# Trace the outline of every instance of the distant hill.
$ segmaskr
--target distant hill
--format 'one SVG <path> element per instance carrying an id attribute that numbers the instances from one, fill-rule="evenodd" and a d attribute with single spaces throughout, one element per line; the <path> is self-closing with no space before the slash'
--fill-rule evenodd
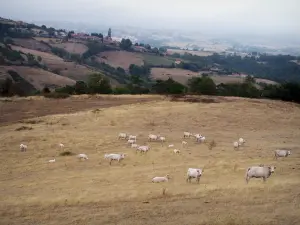
<path id="1" fill-rule="evenodd" d="M 241 56 L 240 55 L 199 51 L 192 51 L 181 49 L 156 48 L 144 43 L 133 43 L 128 39 L 123 39 L 119 41 L 112 40 L 110 34 L 107 36 L 97 33 L 86 34 L 43 26 L 39 26 L 20 21 L 16 21 L 0 18 L 0 57 L 1 73 L 0 79 L 11 78 L 7 71 L 14 71 L 27 82 L 31 84 L 35 89 L 42 89 L 44 85 L 52 88 L 76 83 L 76 81 L 86 81 L 91 73 L 99 73 L 108 78 L 113 86 L 122 86 L 132 83 L 132 76 L 139 76 L 142 81 L 139 85 L 149 86 L 151 80 L 172 78 L 185 85 L 189 78 L 203 74 L 209 74 L 216 83 L 241 83 L 245 78 L 231 75 L 242 74 L 255 76 L 257 83 L 273 83 L 293 80 L 300 81 L 300 71 L 299 58 L 291 56 L 269 56 L 265 54 L 252 53 Z"/>

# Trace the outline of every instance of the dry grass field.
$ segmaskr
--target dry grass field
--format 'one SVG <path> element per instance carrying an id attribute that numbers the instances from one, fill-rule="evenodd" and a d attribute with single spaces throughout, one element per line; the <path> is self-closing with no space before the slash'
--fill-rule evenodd
<path id="1" fill-rule="evenodd" d="M 277 101 L 216 97 L 213 103 L 202 103 L 176 102 L 160 99 L 106 108 L 102 108 L 68 114 L 50 115 L 2 126 L 0 132 L 0 191 L 0 224 L 128 224 L 188 224 L 239 225 L 258 224 L 279 225 L 300 224 L 300 160 L 300 109 L 297 105 Z M 167 137 L 167 144 L 151 143 L 151 150 L 145 155 L 137 154 L 122 141 L 117 139 L 118 132 L 127 132 L 138 135 L 138 144 L 147 143 L 148 133 L 158 133 Z M 244 179 L 246 167 L 261 164 L 276 165 L 276 172 L 264 183 L 259 179 L 252 179 L 247 186 Z M 218 144 L 210 151 L 206 144 L 195 144 L 193 139 L 188 140 L 188 148 L 181 148 L 182 135 L 185 130 L 206 135 L 208 143 L 213 140 Z M 185 182 L 186 169 L 190 167 L 204 167 L 203 176 L 199 184 Z M 59 143 L 65 143 L 65 149 L 74 153 L 86 153 L 90 159 L 80 162 L 73 156 L 60 156 Z M 113 162 L 111 166 L 104 159 L 104 153 L 128 153 L 127 157 L 120 163 Z M 277 161 L 273 159 L 273 151 L 277 148 L 292 148 L 292 156 Z M 172 177 L 168 183 L 158 184 L 151 183 L 152 176 L 163 176 L 168 173 Z M 232 142 L 241 136 L 246 139 L 246 145 L 237 151 L 233 150 Z M 175 155 L 166 147 L 171 142 L 181 151 L 181 155 Z M 28 145 L 28 152 L 19 152 L 20 142 Z M 15 131 L 22 126 L 33 128 L 31 130 Z M 13 101 L 0 104 L 14 103 L 16 108 L 21 101 Z M 56 157 L 56 162 L 49 165 L 48 160 Z M 140 96 L 130 98 L 137 101 Z M 40 99 L 30 101 L 44 101 Z M 161 194 L 165 188 L 165 195 Z"/>
<path id="2" fill-rule="evenodd" d="M 200 74 L 204 73 L 208 73 L 207 71 L 203 71 L 198 73 L 187 70 L 176 68 L 152 68 L 151 71 L 151 75 L 153 79 L 161 79 L 165 80 L 169 78 L 170 77 L 174 79 L 174 80 L 183 84 L 186 84 L 188 80 L 194 76 L 200 76 Z M 210 76 L 214 81 L 216 84 L 225 83 L 241 83 L 245 80 L 244 79 L 243 77 L 225 76 L 217 75 L 210 75 Z M 256 82 L 258 83 L 277 84 L 277 82 L 265 79 L 257 78 L 256 77 Z"/>
<path id="3" fill-rule="evenodd" d="M 55 70 L 59 72 L 59 75 L 65 76 L 71 79 L 76 80 L 86 80 L 89 74 L 96 72 L 95 71 L 82 65 L 77 64 L 73 62 L 67 62 L 65 61 L 61 58 L 53 54 L 34 50 L 12 45 L 12 47 L 14 50 L 23 52 L 27 54 L 30 53 L 36 56 L 41 56 L 42 58 L 42 62 L 51 70 Z"/>
<path id="4" fill-rule="evenodd" d="M 21 66 L 0 66 L 0 71 L 6 71 L 11 70 L 16 71 L 19 75 L 30 83 L 37 89 L 41 90 L 46 86 L 53 86 L 60 87 L 68 85 L 73 85 L 77 82 L 69 78 L 58 75 L 48 71 L 42 69 L 29 67 Z"/>
<path id="5" fill-rule="evenodd" d="M 71 53 L 76 54 L 80 54 L 80 55 L 87 51 L 88 49 L 89 48 L 85 45 L 81 43 L 65 42 L 66 43 L 61 43 L 51 44 L 52 46 L 64 49 L 68 52 Z"/>
<path id="6" fill-rule="evenodd" d="M 39 51 L 50 52 L 52 52 L 51 51 L 50 47 L 45 44 L 44 44 L 37 40 L 33 39 L 32 39 L 14 38 L 13 40 L 15 44 L 22 47 Z"/>
<path id="7" fill-rule="evenodd" d="M 106 51 L 108 52 L 103 52 L 98 55 L 97 59 L 99 62 L 103 62 L 108 64 L 116 68 L 119 67 L 126 69 L 128 69 L 131 63 L 132 64 L 138 65 L 140 66 L 144 64 L 142 55 L 135 53 L 123 51 Z"/>

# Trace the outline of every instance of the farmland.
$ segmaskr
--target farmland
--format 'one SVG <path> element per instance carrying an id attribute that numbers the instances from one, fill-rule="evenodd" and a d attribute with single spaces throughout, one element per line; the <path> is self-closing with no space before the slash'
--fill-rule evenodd
<path id="1" fill-rule="evenodd" d="M 300 110 L 297 105 L 278 101 L 220 97 L 211 97 L 211 103 L 203 103 L 199 97 L 199 103 L 177 102 L 153 96 L 91 97 L 87 96 L 75 97 L 62 100 L 28 99 L 13 99 L 1 102 L 2 117 L 12 121 L 1 127 L 0 157 L 2 162 L 0 166 L 0 186 L 2 193 L 0 200 L 0 208 L 1 224 L 127 224 L 214 224 L 218 225 L 243 224 L 300 224 L 299 216 L 300 154 Z M 126 146 L 125 142 L 117 139 L 118 132 L 127 132 L 138 135 L 138 144 L 147 143 L 147 134 L 158 133 L 167 137 L 167 144 L 150 143 L 151 149 L 147 155 L 136 154 L 134 150 Z M 246 167 L 262 163 L 277 166 L 276 171 L 264 184 L 261 179 L 254 179 L 247 185 L 244 179 Z M 181 147 L 182 135 L 186 129 L 192 132 L 199 132 L 207 137 L 207 142 L 214 140 L 217 146 L 210 151 L 206 144 L 196 144 L 193 139 L 187 139 L 188 145 L 185 149 Z M 188 167 L 200 167 L 205 169 L 200 184 L 185 182 L 185 174 Z M 76 154 L 85 153 L 89 156 L 89 160 L 80 162 L 73 156 L 60 156 L 59 143 L 65 143 L 65 149 Z M 111 166 L 103 158 L 104 153 L 127 153 L 126 158 L 119 163 L 113 162 Z M 277 161 L 273 159 L 273 150 L 277 148 L 292 148 L 292 156 Z M 151 183 L 152 176 L 163 176 L 168 173 L 172 177 L 168 183 L 158 184 Z M 232 142 L 241 136 L 246 139 L 246 145 L 237 151 L 233 150 Z M 169 142 L 182 151 L 180 155 L 172 155 L 172 149 L 166 148 Z M 28 152 L 19 152 L 19 143 L 28 144 Z M 57 115 L 49 115 L 54 111 L 47 112 L 48 103 L 57 109 Z M 21 114 L 30 115 L 30 120 L 15 121 L 15 117 L 23 118 Z M 22 126 L 31 127 L 31 130 L 15 131 Z M 23 103 L 27 105 L 23 112 L 18 111 Z M 56 157 L 56 162 L 49 165 L 48 160 Z M 110 104 L 110 108 L 103 107 L 100 102 Z M 73 101 L 75 106 L 70 110 L 69 106 Z M 45 107 L 42 115 L 38 113 Z M 120 105 L 123 100 L 127 105 Z"/>

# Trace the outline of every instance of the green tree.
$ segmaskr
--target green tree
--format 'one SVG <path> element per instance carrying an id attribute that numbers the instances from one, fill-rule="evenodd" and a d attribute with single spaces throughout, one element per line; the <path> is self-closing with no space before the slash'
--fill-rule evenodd
<path id="1" fill-rule="evenodd" d="M 79 95 L 82 94 L 86 94 L 88 93 L 88 89 L 87 84 L 83 81 L 77 81 L 75 85 L 74 84 L 74 89 L 75 93 Z"/>
<path id="2" fill-rule="evenodd" d="M 120 48 L 124 50 L 128 50 L 132 47 L 132 43 L 130 39 L 122 39 L 120 44 Z"/>
<path id="3" fill-rule="evenodd" d="M 215 95 L 217 91 L 216 85 L 213 80 L 209 77 L 192 77 L 188 82 L 189 90 L 191 93 L 209 95 Z"/>
<path id="4" fill-rule="evenodd" d="M 88 86 L 89 92 L 92 94 L 99 93 L 103 94 L 107 94 L 112 93 L 112 90 L 111 85 L 109 79 L 108 79 L 101 74 L 97 73 L 94 73 L 89 76 L 87 84 Z"/>

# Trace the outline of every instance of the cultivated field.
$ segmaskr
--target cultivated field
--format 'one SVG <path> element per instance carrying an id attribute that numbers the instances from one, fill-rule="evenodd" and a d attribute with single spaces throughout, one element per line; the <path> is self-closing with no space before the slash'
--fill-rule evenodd
<path id="1" fill-rule="evenodd" d="M 300 197 L 299 193 L 300 177 L 300 109 L 297 105 L 276 101 L 217 97 L 210 103 L 171 102 L 163 99 L 150 102 L 95 109 L 88 111 L 35 118 L 1 127 L 0 163 L 0 224 L 171 224 L 216 224 L 220 225 L 269 224 L 275 225 L 300 224 Z M 163 146 L 158 143 L 150 143 L 152 149 L 145 155 L 137 154 L 122 141 L 117 139 L 118 132 L 127 132 L 138 135 L 138 144 L 147 143 L 148 133 L 158 133 L 167 137 L 167 143 Z M 244 179 L 246 167 L 259 164 L 276 165 L 276 171 L 264 184 L 261 179 L 252 179 L 247 186 Z M 201 133 L 207 137 L 208 143 L 213 140 L 218 144 L 210 151 L 206 144 L 195 144 L 191 138 L 186 149 L 181 147 L 182 135 L 185 130 Z M 188 184 L 185 180 L 186 169 L 190 167 L 201 167 L 205 170 L 199 184 Z M 59 156 L 59 143 L 65 143 L 65 149 L 77 153 L 86 153 L 90 159 L 80 162 L 73 156 Z M 110 167 L 103 157 L 104 153 L 123 152 L 129 155 L 119 164 L 114 161 Z M 292 156 L 277 161 L 273 159 L 273 151 L 277 148 L 292 148 Z M 153 184 L 150 179 L 154 176 L 163 176 L 169 173 L 172 180 L 163 184 Z M 237 151 L 233 150 L 232 142 L 241 136 L 246 139 L 246 146 Z M 166 147 L 170 142 L 182 151 L 182 155 L 175 155 Z M 28 144 L 28 152 L 19 152 L 19 143 Z M 17 110 L 19 101 L 3 102 L 2 106 L 13 103 Z M 22 126 L 34 128 L 32 130 L 14 131 Z M 56 162 L 49 165 L 48 160 L 56 157 Z M 126 97 L 109 97 L 121 99 Z M 40 98 L 40 103 L 46 105 Z M 165 187 L 165 195 L 162 194 Z"/>
<path id="2" fill-rule="evenodd" d="M 85 45 L 81 43 L 66 42 L 64 43 L 50 44 L 54 47 L 65 49 L 67 52 L 75 54 L 80 54 L 80 55 L 87 51 L 88 49 L 89 48 Z"/>
<path id="3" fill-rule="evenodd" d="M 140 66 L 144 64 L 143 59 L 144 58 L 140 55 L 135 53 L 123 51 L 106 51 L 108 52 L 103 52 L 98 55 L 97 59 L 99 62 L 103 62 L 108 64 L 116 68 L 119 67 L 126 69 L 128 69 L 131 63 L 132 64 L 138 65 Z"/>
<path id="4" fill-rule="evenodd" d="M 15 44 L 22 47 L 39 51 L 50 52 L 52 52 L 51 51 L 50 47 L 45 44 L 44 44 L 37 40 L 33 39 L 32 39 L 14 38 L 13 40 Z"/>
<path id="5" fill-rule="evenodd" d="M 30 83 L 37 89 L 42 90 L 45 86 L 54 87 L 62 87 L 68 85 L 74 85 L 75 81 L 69 78 L 58 75 L 48 71 L 42 69 L 29 67 L 21 66 L 0 66 L 0 71 L 2 70 L 9 71 L 7 70 L 12 70 L 16 71 L 19 75 Z"/>
<path id="6" fill-rule="evenodd" d="M 151 71 L 151 75 L 153 79 L 160 79 L 165 80 L 169 78 L 170 77 L 176 81 L 182 83 L 182 84 L 186 84 L 188 80 L 189 79 L 195 76 L 200 76 L 199 73 L 177 68 L 152 68 Z"/>
<path id="7" fill-rule="evenodd" d="M 200 76 L 204 73 L 208 73 L 208 71 L 203 71 L 198 73 L 187 70 L 175 68 L 152 68 L 151 71 L 151 75 L 153 79 L 161 79 L 165 80 L 169 78 L 170 77 L 176 81 L 182 83 L 182 84 L 186 84 L 188 80 L 194 76 Z M 225 83 L 240 83 L 244 82 L 245 78 L 241 77 L 229 76 L 223 75 L 210 75 L 210 76 L 216 84 Z M 257 78 L 256 77 L 256 82 L 258 83 L 277 84 L 277 82 L 265 79 Z"/>
<path id="8" fill-rule="evenodd" d="M 174 59 L 170 59 L 165 57 L 155 55 L 142 53 L 140 53 L 138 54 L 142 56 L 144 60 L 147 64 L 156 65 L 160 66 L 161 65 L 168 66 L 172 65 L 172 62 L 173 64 L 175 60 Z"/>
<path id="9" fill-rule="evenodd" d="M 12 45 L 12 47 L 14 50 L 23 52 L 27 54 L 29 53 L 34 55 L 37 56 L 41 56 L 42 58 L 42 63 L 44 63 L 51 70 L 56 72 L 54 73 L 59 73 L 59 75 L 65 76 L 71 79 L 76 80 L 83 80 L 85 81 L 90 74 L 95 72 L 95 71 L 82 65 L 77 64 L 73 62 L 67 62 L 65 61 L 61 58 L 53 54 L 45 52 L 38 51 L 21 47 Z"/>

